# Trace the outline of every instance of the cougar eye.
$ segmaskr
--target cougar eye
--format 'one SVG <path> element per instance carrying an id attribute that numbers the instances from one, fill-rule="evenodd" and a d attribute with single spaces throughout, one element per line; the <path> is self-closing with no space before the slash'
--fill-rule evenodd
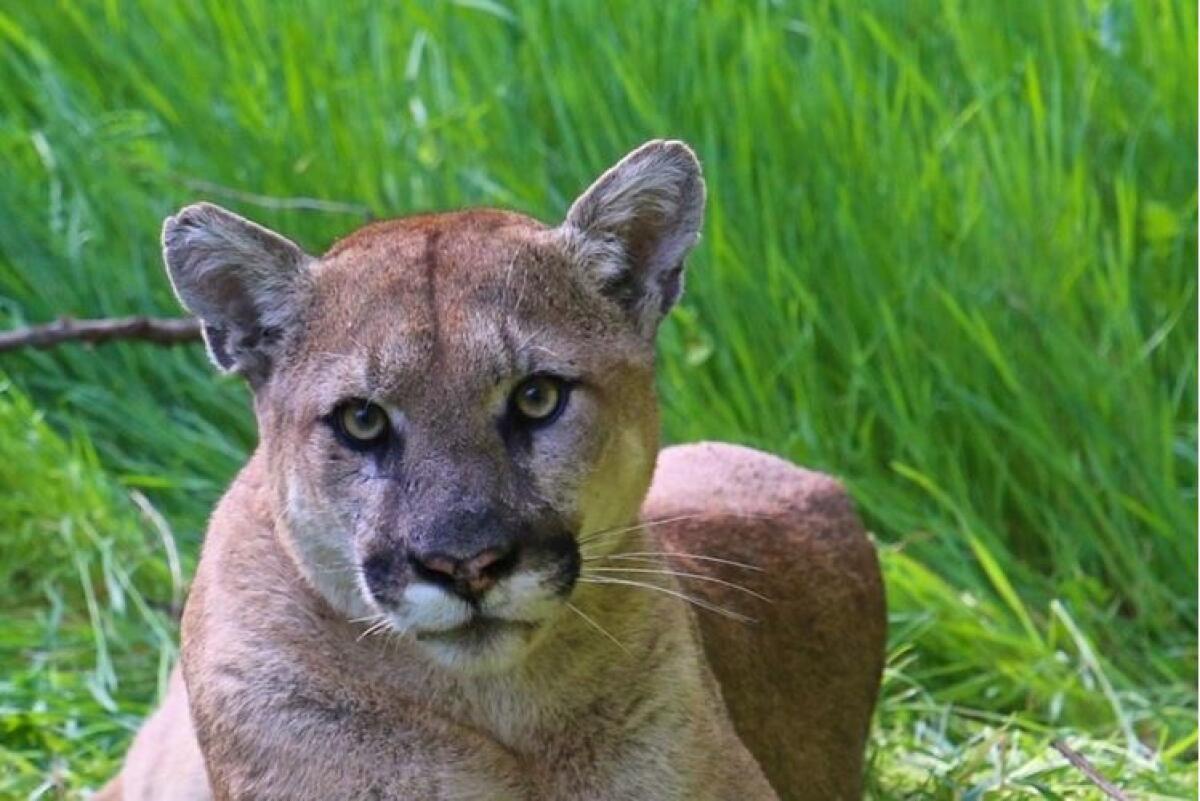
<path id="1" fill-rule="evenodd" d="M 562 380 L 552 376 L 541 375 L 531 377 L 522 382 L 514 391 L 511 398 L 511 404 L 514 415 L 526 423 L 546 424 L 554 420 L 561 412 L 565 406 L 569 388 Z"/>
<path id="2" fill-rule="evenodd" d="M 337 432 L 348 445 L 360 448 L 378 444 L 387 437 L 389 422 L 386 412 L 376 404 L 361 400 L 354 400 L 342 404 L 335 410 L 332 421 Z"/>

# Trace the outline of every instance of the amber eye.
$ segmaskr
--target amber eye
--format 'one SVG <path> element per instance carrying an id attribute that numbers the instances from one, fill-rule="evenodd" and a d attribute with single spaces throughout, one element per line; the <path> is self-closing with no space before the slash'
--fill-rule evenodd
<path id="1" fill-rule="evenodd" d="M 517 387 L 512 396 L 512 407 L 516 416 L 529 423 L 549 423 L 563 410 L 568 393 L 566 386 L 562 380 L 551 376 L 534 376 L 525 380 Z"/>
<path id="2" fill-rule="evenodd" d="M 335 410 L 334 423 L 339 433 L 353 447 L 365 447 L 377 444 L 387 437 L 388 429 L 388 418 L 386 412 L 378 405 L 363 400 L 355 400 L 344 403 Z"/>

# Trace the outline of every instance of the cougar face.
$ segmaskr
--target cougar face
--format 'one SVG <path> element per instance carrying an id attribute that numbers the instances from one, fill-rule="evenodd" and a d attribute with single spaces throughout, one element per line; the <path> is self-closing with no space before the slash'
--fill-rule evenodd
<path id="1" fill-rule="evenodd" d="M 536 223 L 514 215 L 476 212 L 379 225 L 355 235 L 312 268 L 312 294 L 304 328 L 290 360 L 270 382 L 264 437 L 297 556 L 312 581 L 357 616 L 378 613 L 446 661 L 513 655 L 571 594 L 580 565 L 579 536 L 628 521 L 644 493 L 657 443 L 650 352 L 611 303 L 582 283 L 558 244 Z"/>
<path id="2" fill-rule="evenodd" d="M 575 202 L 562 226 L 548 227 L 520 214 L 476 211 L 409 218 L 366 226 L 315 259 L 281 237 L 211 205 L 190 206 L 168 220 L 164 232 L 165 258 L 179 298 L 202 320 L 211 356 L 222 369 L 242 373 L 251 383 L 284 546 L 312 586 L 346 617 L 392 629 L 444 667 L 473 671 L 498 671 L 517 663 L 564 610 L 586 556 L 602 552 L 635 517 L 649 482 L 658 442 L 653 380 L 653 333 L 680 291 L 683 258 L 697 237 L 704 199 L 698 164 L 685 145 L 655 141 L 629 155 Z"/>

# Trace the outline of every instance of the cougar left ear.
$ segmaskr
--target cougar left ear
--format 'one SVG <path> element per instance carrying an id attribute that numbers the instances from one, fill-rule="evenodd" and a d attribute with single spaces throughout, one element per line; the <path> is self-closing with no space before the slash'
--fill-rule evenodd
<path id="1" fill-rule="evenodd" d="M 700 165 L 691 149 L 683 142 L 655 140 L 642 145 L 605 173 L 572 205 L 560 230 L 572 257 L 597 281 L 602 291 L 628 311 L 638 329 L 647 337 L 652 337 L 659 323 L 681 294 L 684 260 L 699 237 L 706 195 Z"/>
<path id="2" fill-rule="evenodd" d="M 164 259 L 172 285 L 183 306 L 202 320 L 202 331 L 212 360 L 222 371 L 242 374 L 254 387 L 265 381 L 291 328 L 295 327 L 306 296 L 311 258 L 290 240 L 213 204 L 201 203 L 186 207 L 165 220 L 162 235 Z"/>

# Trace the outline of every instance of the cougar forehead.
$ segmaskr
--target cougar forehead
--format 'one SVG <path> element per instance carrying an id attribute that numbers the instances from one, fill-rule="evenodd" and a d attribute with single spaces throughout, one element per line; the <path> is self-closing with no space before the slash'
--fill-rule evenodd
<path id="1" fill-rule="evenodd" d="M 426 399 L 442 411 L 470 386 L 488 382 L 499 385 L 512 376 L 543 370 L 569 375 L 612 368 L 621 363 L 645 364 L 650 356 L 646 346 L 623 325 L 619 308 L 603 299 L 567 262 L 569 257 L 550 228 L 524 215 L 494 210 L 479 210 L 393 220 L 369 225 L 336 244 L 313 268 L 313 290 L 304 330 L 292 361 L 311 386 L 417 404 Z M 319 397 L 317 402 L 336 402 L 337 398 Z"/>

